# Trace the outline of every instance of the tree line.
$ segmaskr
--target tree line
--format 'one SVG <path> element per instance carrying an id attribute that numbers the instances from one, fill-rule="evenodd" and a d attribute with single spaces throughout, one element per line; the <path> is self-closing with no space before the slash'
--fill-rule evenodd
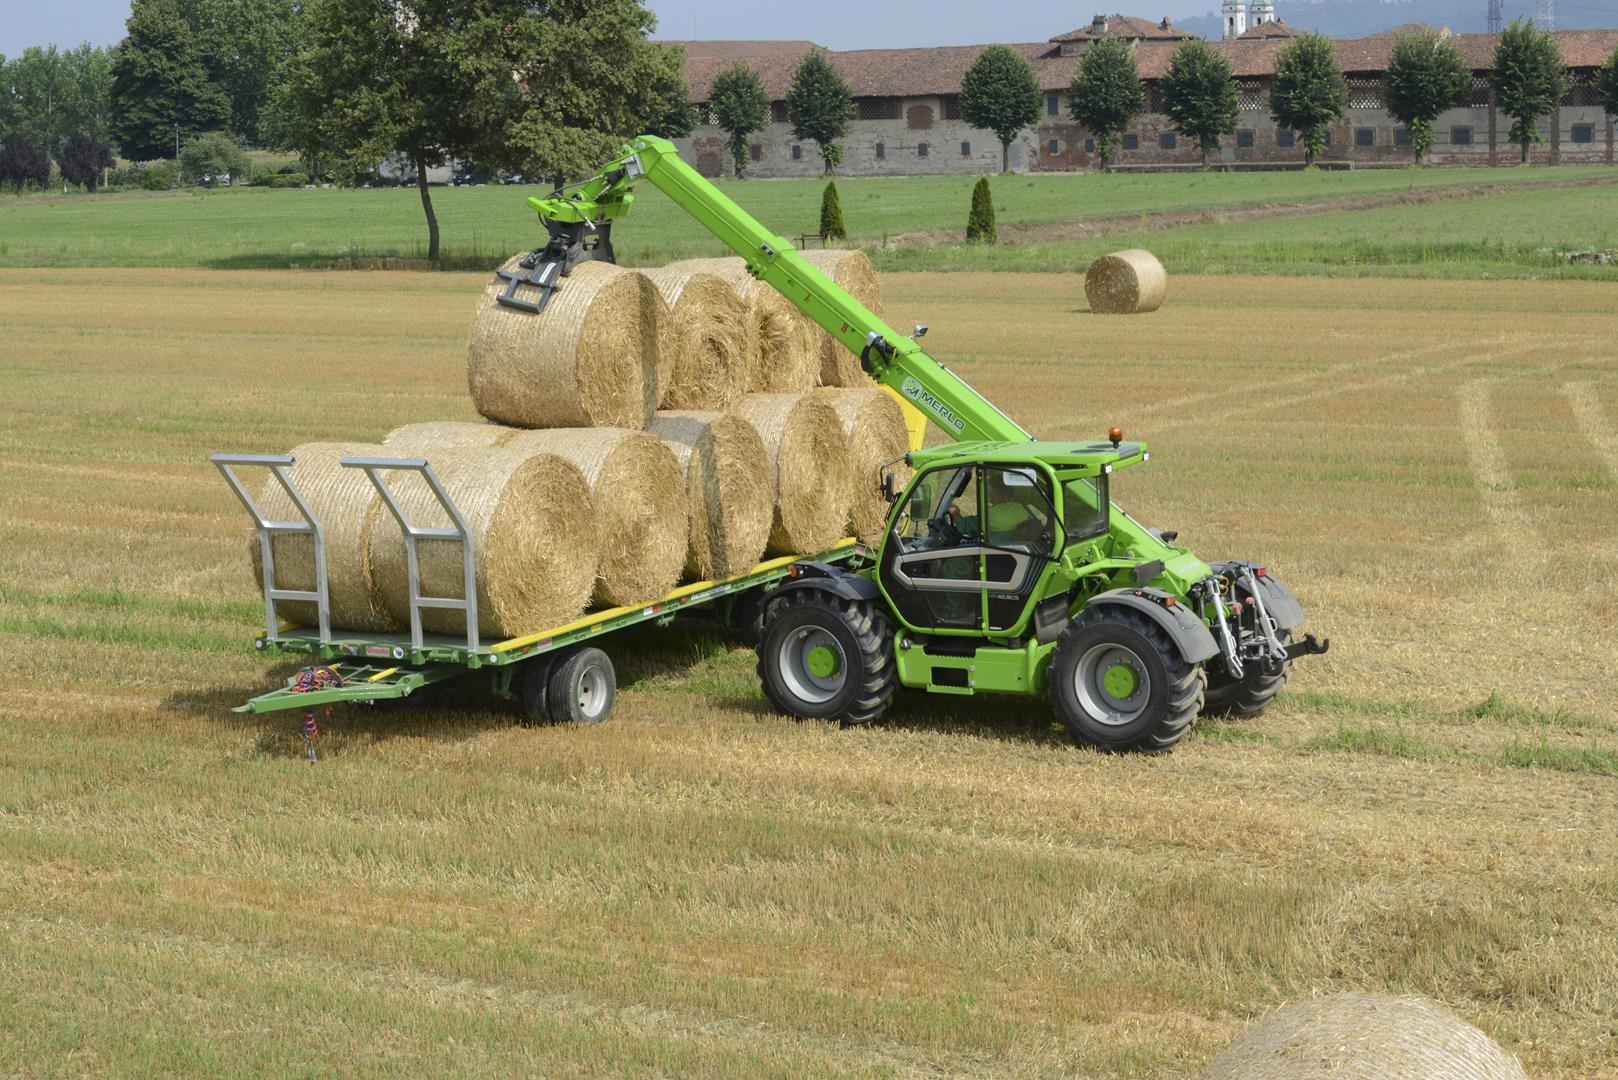
<path id="1" fill-rule="evenodd" d="M 1387 112 L 1407 128 L 1416 163 L 1421 164 L 1435 137 L 1434 122 L 1443 111 L 1466 104 L 1473 76 L 1454 41 L 1426 30 L 1398 35 L 1383 78 Z M 1305 163 L 1312 163 L 1325 147 L 1329 128 L 1346 113 L 1350 92 L 1331 39 L 1309 32 L 1292 39 L 1278 53 L 1270 97 L 1270 115 L 1279 126 L 1299 132 Z M 1513 121 L 1509 136 L 1527 162 L 1530 145 L 1544 141 L 1537 120 L 1555 111 L 1566 92 L 1570 76 L 1554 38 L 1530 21 L 1516 20 L 1501 34 L 1488 78 L 1500 110 Z M 1157 86 L 1162 109 L 1177 134 L 1196 141 L 1204 164 L 1237 129 L 1241 111 L 1239 91 L 1228 57 L 1201 38 L 1179 44 Z M 1147 105 L 1146 89 L 1128 41 L 1106 36 L 1085 49 L 1070 84 L 1069 115 L 1091 133 L 1103 164 L 1117 160 L 1125 131 Z M 1008 170 L 1010 143 L 1038 121 L 1046 97 L 1027 61 L 1007 45 L 984 48 L 965 72 L 959 97 L 962 118 L 971 126 L 994 132 L 1002 146 L 1002 169 Z M 839 163 L 853 108 L 853 95 L 821 49 L 807 51 L 798 64 L 785 103 L 794 138 L 818 144 L 826 173 Z M 768 122 L 770 102 L 757 74 L 740 61 L 717 74 L 709 98 L 710 120 L 725 132 L 737 175 L 745 175 L 750 137 Z M 1617 49 L 1596 74 L 1596 93 L 1607 112 L 1618 117 L 1618 53 Z"/>

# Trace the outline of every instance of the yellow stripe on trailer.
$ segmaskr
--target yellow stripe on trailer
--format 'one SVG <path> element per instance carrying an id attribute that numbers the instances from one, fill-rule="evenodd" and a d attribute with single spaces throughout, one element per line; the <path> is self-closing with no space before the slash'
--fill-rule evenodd
<path id="1" fill-rule="evenodd" d="M 623 615 L 679 600 L 711 588 L 728 584 L 759 574 L 780 568 L 813 556 L 789 555 L 763 562 L 746 571 L 720 579 L 695 582 L 682 586 L 657 600 L 642 604 L 622 606 L 590 613 L 575 621 L 550 629 L 503 641 L 490 647 L 490 653 L 504 653 L 618 618 Z M 845 537 L 829 550 L 836 551 L 858 543 L 855 537 Z"/>

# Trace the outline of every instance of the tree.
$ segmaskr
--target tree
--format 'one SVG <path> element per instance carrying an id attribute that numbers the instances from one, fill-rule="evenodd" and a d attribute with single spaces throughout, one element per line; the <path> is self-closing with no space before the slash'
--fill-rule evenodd
<path id="1" fill-rule="evenodd" d="M 1423 164 L 1426 152 L 1434 142 L 1434 121 L 1444 110 L 1464 104 L 1470 91 L 1471 73 L 1455 43 L 1428 30 L 1397 35 L 1384 77 L 1388 113 L 1407 127 L 1413 147 L 1416 165 Z"/>
<path id="2" fill-rule="evenodd" d="M 186 16 L 211 79 L 230 102 L 230 119 L 227 126 L 251 144 L 258 144 L 264 136 L 261 114 L 271 97 L 280 67 L 300 49 L 302 32 L 302 5 L 296 0 L 184 0 Z"/>
<path id="3" fill-rule="evenodd" d="M 852 92 L 821 48 L 809 49 L 798 62 L 786 100 L 787 111 L 795 139 L 814 141 L 819 146 L 826 175 L 842 160 L 843 149 L 839 142 L 847 133 L 853 106 Z"/>
<path id="4" fill-rule="evenodd" d="M 1271 94 L 1271 117 L 1279 125 L 1302 133 L 1306 164 L 1311 164 L 1325 146 L 1328 126 L 1342 115 L 1348 103 L 1347 81 L 1336 61 L 1333 42 L 1321 34 L 1310 32 L 1293 39 L 1278 53 Z"/>
<path id="5" fill-rule="evenodd" d="M 718 126 L 727 133 L 727 145 L 731 151 L 737 177 L 744 176 L 748 152 L 748 137 L 764 126 L 769 111 L 769 101 L 756 74 L 739 61 L 717 73 L 712 85 L 709 103 Z"/>
<path id="6" fill-rule="evenodd" d="M 127 26 L 127 36 L 118 47 L 112 66 L 112 133 L 124 156 L 138 161 L 175 157 L 177 139 L 226 127 L 231 115 L 229 99 L 209 75 L 199 45 L 179 0 L 134 0 Z"/>
<path id="7" fill-rule="evenodd" d="M 1608 115 L 1618 120 L 1618 48 L 1595 73 L 1594 83 L 1599 100 Z"/>
<path id="8" fill-rule="evenodd" d="M 236 137 L 224 132 L 213 132 L 195 136 L 183 146 L 179 159 L 182 176 L 189 182 L 212 186 L 223 178 L 228 179 L 242 173 L 246 166 L 246 158 Z"/>
<path id="9" fill-rule="evenodd" d="M 1031 67 L 1017 52 L 1005 45 L 991 45 L 981 51 L 964 74 L 960 95 L 961 116 L 973 127 L 994 132 L 1002 145 L 1002 172 L 1009 172 L 1009 146 L 1019 133 L 1037 122 L 1042 101 L 1042 95 Z"/>
<path id="10" fill-rule="evenodd" d="M 1168 70 L 1159 82 L 1165 112 L 1180 134 L 1197 140 L 1203 165 L 1207 166 L 1209 153 L 1220 149 L 1220 137 L 1235 134 L 1240 112 L 1239 96 L 1229 60 L 1201 39 L 1190 39 L 1178 46 L 1172 56 Z"/>
<path id="11" fill-rule="evenodd" d="M 1070 115 L 1092 133 L 1103 165 L 1113 160 L 1121 144 L 1121 136 L 1132 120 L 1145 106 L 1145 93 L 1131 47 L 1124 39 L 1104 37 L 1089 47 L 1080 60 L 1070 87 Z"/>
<path id="12" fill-rule="evenodd" d="M 980 177 L 973 189 L 966 238 L 968 242 L 995 244 L 997 240 L 997 232 L 994 209 L 988 177 Z"/>
<path id="13" fill-rule="evenodd" d="M 649 111 L 642 119 L 637 133 L 653 135 L 669 139 L 688 137 L 700 121 L 699 111 L 689 98 L 689 89 L 683 76 L 684 56 L 683 46 L 665 46 L 667 68 L 658 79 L 651 99 Z"/>
<path id="14" fill-rule="evenodd" d="M 823 238 L 839 240 L 846 239 L 847 235 L 838 193 L 834 181 L 828 181 L 824 189 L 820 215 L 819 231 Z"/>
<path id="15" fill-rule="evenodd" d="M 1557 109 L 1567 89 L 1567 73 L 1559 47 L 1549 33 L 1537 29 L 1532 20 L 1516 19 L 1502 32 L 1494 54 L 1494 65 L 1490 78 L 1499 110 L 1513 120 L 1508 139 L 1521 147 L 1521 163 L 1528 164 L 1530 145 L 1544 141 L 1536 125 L 1536 119 Z"/>
<path id="16" fill-rule="evenodd" d="M 63 130 L 71 134 L 81 134 L 95 141 L 105 143 L 111 138 L 113 67 L 112 55 L 107 49 L 93 46 L 86 42 L 62 53 L 62 61 L 75 91 L 63 115 Z"/>
<path id="17" fill-rule="evenodd" d="M 14 132 L 0 142 L 0 184 L 10 184 L 16 193 L 20 194 L 24 186 L 30 183 L 43 189 L 50 181 L 50 157 L 45 151 L 19 132 Z"/>
<path id="18" fill-rule="evenodd" d="M 389 157 L 401 159 L 413 170 L 427 224 L 429 261 L 439 260 L 439 227 L 428 187 L 428 169 L 451 160 L 474 161 L 483 166 L 557 178 L 590 174 L 629 139 L 652 110 L 659 78 L 668 71 L 667 53 L 646 38 L 655 21 L 636 0 L 401 0 L 312 0 L 304 7 L 303 49 L 284 66 L 271 113 L 278 143 L 310 158 L 330 161 L 337 177 L 350 180 L 373 174 Z"/>
<path id="19" fill-rule="evenodd" d="M 110 149 L 106 144 L 84 134 L 74 134 L 68 138 L 58 157 L 58 165 L 65 180 L 83 187 L 93 194 L 100 184 L 104 170 L 112 167 L 115 161 Z"/>

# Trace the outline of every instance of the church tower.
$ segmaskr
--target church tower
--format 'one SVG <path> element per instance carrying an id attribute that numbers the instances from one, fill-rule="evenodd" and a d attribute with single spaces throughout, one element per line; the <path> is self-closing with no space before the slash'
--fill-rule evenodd
<path id="1" fill-rule="evenodd" d="M 1273 1 L 1271 0 L 1254 0 L 1251 13 L 1252 17 L 1251 22 L 1253 26 L 1260 26 L 1277 21 Z"/>
<path id="2" fill-rule="evenodd" d="M 1241 36 L 1248 28 L 1247 0 L 1222 0 L 1222 12 L 1224 27 L 1224 40 L 1233 40 Z M 1264 0 L 1258 1 L 1264 4 Z"/>

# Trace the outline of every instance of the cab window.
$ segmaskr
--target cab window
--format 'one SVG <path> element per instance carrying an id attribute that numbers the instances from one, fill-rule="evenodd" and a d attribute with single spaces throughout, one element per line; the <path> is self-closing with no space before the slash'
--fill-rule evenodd
<path id="1" fill-rule="evenodd" d="M 1090 477 L 1075 477 L 1063 481 L 1064 529 L 1069 543 L 1090 538 L 1106 532 L 1109 526 L 1108 476 L 1101 475 Z"/>

